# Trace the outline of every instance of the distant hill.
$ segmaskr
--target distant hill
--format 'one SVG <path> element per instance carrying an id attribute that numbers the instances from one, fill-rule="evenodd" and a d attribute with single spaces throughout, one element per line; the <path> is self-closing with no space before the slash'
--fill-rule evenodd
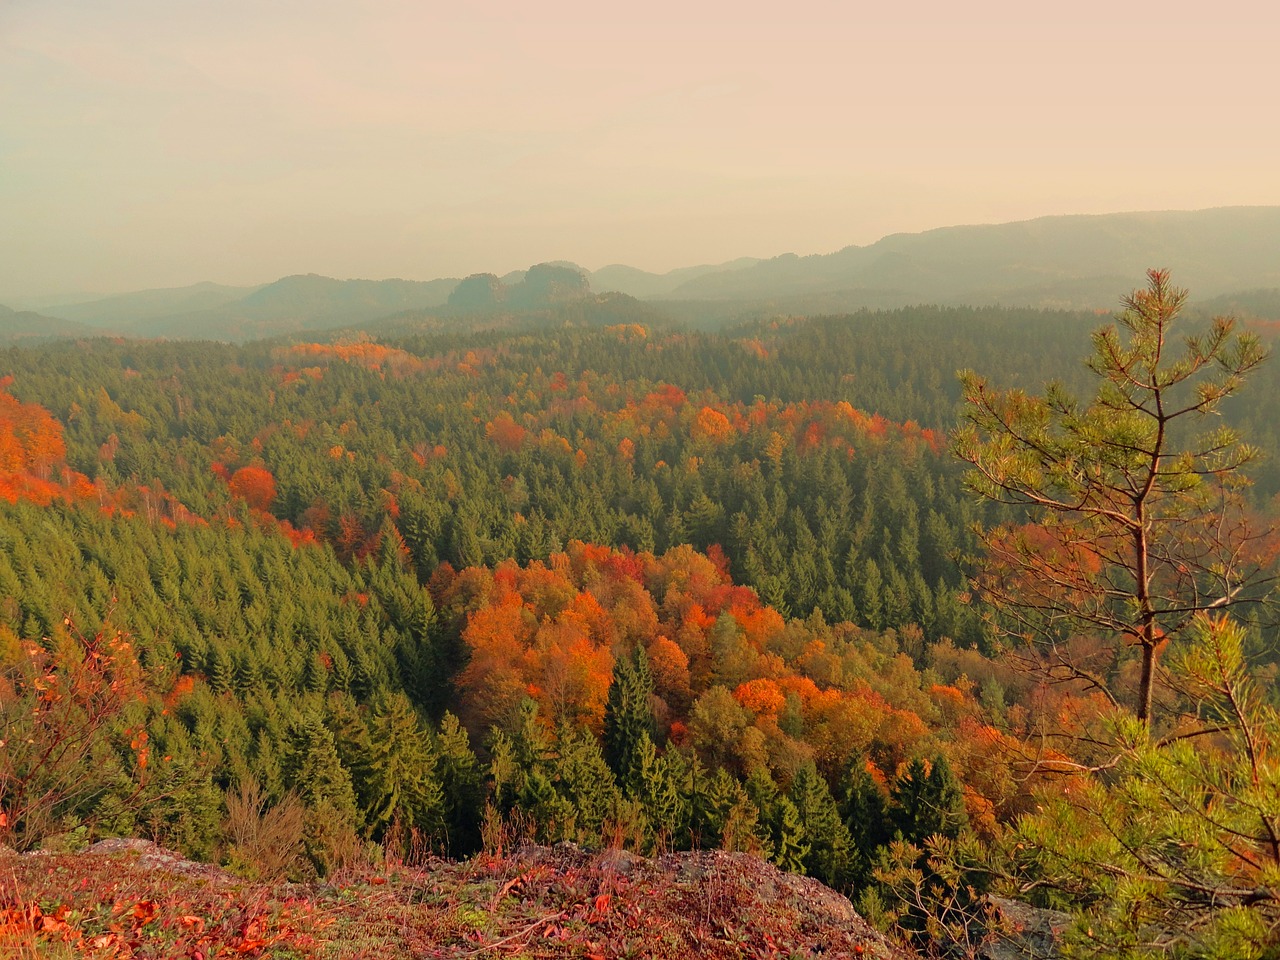
<path id="1" fill-rule="evenodd" d="M 84 324 L 45 315 L 29 311 L 15 311 L 0 304 L 0 344 L 49 340 L 85 336 L 102 335 L 104 331 L 100 329 L 95 329 Z"/>
<path id="2" fill-rule="evenodd" d="M 409 281 L 398 279 L 378 280 L 341 280 L 310 274 L 286 277 L 261 287 L 243 299 L 227 305 L 214 313 L 197 316 L 172 318 L 169 323 L 152 332 L 172 336 L 179 335 L 184 321 L 216 322 L 220 331 L 218 338 L 239 340 L 299 331 L 322 329 L 339 325 L 365 323 L 407 310 L 441 306 L 458 280 Z"/>
<path id="3" fill-rule="evenodd" d="M 286 277 L 261 286 L 240 288 L 204 283 L 184 288 L 144 291 L 55 309 L 57 316 L 93 324 L 108 325 L 125 335 L 139 337 L 199 338 L 236 341 L 371 322 L 403 311 L 442 306 L 458 281 L 449 278 L 430 281 L 335 279 L 312 274 Z"/>
<path id="4" fill-rule="evenodd" d="M 138 291 L 90 301 L 42 308 L 54 316 L 91 325 L 121 327 L 196 312 L 216 309 L 241 299 L 260 288 L 255 286 L 237 287 L 204 282 L 184 287 Z"/>
<path id="5" fill-rule="evenodd" d="M 800 257 L 790 253 L 743 268 L 706 273 L 683 282 L 665 296 L 682 300 L 763 300 L 821 295 L 842 307 L 904 305 L 909 303 L 994 304 L 1045 307 L 1112 307 L 1120 293 L 1139 285 L 1148 267 L 1169 266 L 1178 285 L 1188 286 L 1197 297 L 1212 297 L 1245 289 L 1280 285 L 1280 207 L 1240 207 L 1188 212 L 1161 212 L 1049 217 L 998 225 L 948 227 L 916 234 L 894 234 L 866 247 L 852 246 L 831 254 Z"/>
<path id="6" fill-rule="evenodd" d="M 489 273 L 471 275 L 456 285 L 447 300 L 447 307 L 461 313 L 482 313 L 500 310 L 523 311 L 543 309 L 553 305 L 591 297 L 592 291 L 586 272 L 575 265 L 564 263 L 545 263 L 532 266 L 528 271 L 513 273 L 501 278 Z"/>
<path id="7" fill-rule="evenodd" d="M 761 262 L 758 258 L 745 257 L 717 265 L 704 265 L 675 269 L 663 274 L 657 274 L 620 264 L 609 265 L 589 274 L 592 287 L 601 291 L 616 291 L 640 298 L 666 296 L 676 290 L 683 284 L 708 274 L 733 272 L 749 268 Z"/>
<path id="8" fill-rule="evenodd" d="M 1215 315 L 1228 315 L 1248 320 L 1280 321 L 1280 288 L 1271 288 L 1243 291 L 1222 295 L 1194 303 L 1195 308 L 1203 312 Z"/>

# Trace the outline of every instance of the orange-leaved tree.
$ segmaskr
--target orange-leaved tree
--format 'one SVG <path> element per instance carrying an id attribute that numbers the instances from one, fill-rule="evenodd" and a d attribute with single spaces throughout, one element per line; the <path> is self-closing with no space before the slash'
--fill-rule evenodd
<path id="1" fill-rule="evenodd" d="M 269 471 L 261 467 L 247 466 L 239 469 L 233 474 L 229 482 L 229 489 L 232 495 L 245 501 L 252 508 L 264 511 L 268 510 L 276 495 L 276 486 L 274 477 Z"/>

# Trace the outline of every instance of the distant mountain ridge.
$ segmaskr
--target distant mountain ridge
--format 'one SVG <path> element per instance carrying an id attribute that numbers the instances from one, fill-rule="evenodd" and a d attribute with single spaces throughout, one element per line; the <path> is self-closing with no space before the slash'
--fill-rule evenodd
<path id="1" fill-rule="evenodd" d="M 922 303 L 1081 307 L 1114 305 L 1117 292 L 1136 285 L 1148 267 L 1171 267 L 1176 281 L 1205 299 L 1243 289 L 1280 286 L 1280 207 L 1237 207 L 1206 210 L 1045 217 L 1006 224 L 946 227 L 915 234 L 894 234 L 866 247 L 850 246 L 831 254 L 800 257 L 790 253 L 741 269 L 707 273 L 682 283 L 670 292 L 670 298 L 751 300 L 848 292 L 851 305 L 886 306 Z"/>
<path id="2" fill-rule="evenodd" d="M 663 274 L 656 274 L 621 264 L 608 265 L 589 274 L 592 286 L 598 290 L 622 292 L 638 298 L 661 297 L 671 294 L 683 285 L 700 277 L 712 274 L 725 274 L 743 270 L 762 262 L 759 258 L 743 257 L 718 265 L 704 265 L 675 269 Z"/>
<path id="3" fill-rule="evenodd" d="M 184 287 L 137 291 L 104 298 L 42 308 L 53 316 L 94 326 L 123 326 L 178 315 L 216 309 L 240 299 L 258 290 L 260 286 L 238 287 L 228 286 L 205 281 Z"/>
<path id="4" fill-rule="evenodd" d="M 29 342 L 85 336 L 101 335 L 105 332 L 74 321 L 52 317 L 31 311 L 17 311 L 0 304 L 0 344 L 11 344 L 25 341 Z"/>
<path id="5" fill-rule="evenodd" d="M 457 284 L 449 296 L 447 304 L 452 309 L 463 312 L 484 312 L 507 308 L 514 310 L 536 310 L 556 304 L 590 296 L 592 292 L 587 273 L 575 265 L 560 262 L 536 264 L 525 272 L 500 278 L 488 273 L 469 276 Z"/>
<path id="6" fill-rule="evenodd" d="M 342 280 L 310 274 L 284 277 L 267 284 L 249 287 L 232 287 L 203 283 L 181 288 L 142 291 L 79 304 L 49 308 L 50 313 L 67 320 L 112 329 L 129 336 L 243 340 L 373 321 L 403 311 L 442 306 L 458 280 L 413 281 L 399 279 L 377 280 Z"/>
<path id="7" fill-rule="evenodd" d="M 565 261 L 549 261 L 524 271 L 425 281 L 337 279 L 312 274 L 288 276 L 260 286 L 234 287 L 205 282 L 182 288 L 143 291 L 41 310 L 58 322 L 32 323 L 42 336 L 78 336 L 94 332 L 66 322 L 130 336 L 241 340 L 367 324 L 397 316 L 439 311 L 440 319 L 491 310 L 534 311 L 581 296 L 614 293 L 650 300 L 679 319 L 716 324 L 748 312 L 841 313 L 862 308 L 892 308 L 917 304 L 1026 306 L 1042 308 L 1113 308 L 1122 293 L 1140 284 L 1146 268 L 1169 267 L 1177 284 L 1190 288 L 1195 299 L 1228 301 L 1245 292 L 1280 288 L 1280 207 L 1231 207 L 1205 210 L 1054 216 L 1003 224 L 946 227 L 919 233 L 889 235 L 870 245 L 810 256 L 784 255 L 764 260 L 746 257 L 720 264 L 689 267 L 658 274 L 615 263 L 592 272 Z"/>

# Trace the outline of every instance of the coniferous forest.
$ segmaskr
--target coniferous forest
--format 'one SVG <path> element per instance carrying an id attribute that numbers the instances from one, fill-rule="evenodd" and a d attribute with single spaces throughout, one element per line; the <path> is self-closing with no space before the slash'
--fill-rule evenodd
<path id="1" fill-rule="evenodd" d="M 1196 448 L 1202 423 L 1145 434 L 1143 326 L 1123 322 L 1115 343 L 1093 335 L 1110 315 L 1021 309 L 920 307 L 837 316 L 777 316 L 723 325 L 678 322 L 625 297 L 568 302 L 534 314 L 470 315 L 244 343 L 80 338 L 0 351 L 0 684 L 0 819 L 6 843 L 21 851 L 133 835 L 252 876 L 322 877 L 371 849 L 462 858 L 504 842 L 621 846 L 638 853 L 714 848 L 753 853 L 845 892 L 863 912 L 921 944 L 956 943 L 982 927 L 984 894 L 999 892 L 1086 917 L 1093 948 L 1160 949 L 1162 931 L 1196 930 L 1186 955 L 1262 956 L 1280 918 L 1280 737 L 1273 681 L 1280 659 L 1267 594 L 1276 543 L 1267 532 L 1280 490 L 1280 365 L 1234 352 L 1240 333 L 1185 315 L 1169 335 L 1169 354 L 1186 349 L 1191 402 L 1217 432 Z M 1138 575 L 1126 566 L 1132 529 L 1077 523 L 1079 507 L 1102 502 L 1090 478 L 1120 497 L 1168 523 Z M 1147 491 L 1124 485 L 1143 456 L 1156 462 Z M 262 838 L 273 817 L 295 824 L 274 847 Z M 1142 594 L 1168 561 L 1172 587 Z M 1043 507 L 1079 491 L 1059 522 Z M 1135 618 L 1132 638 L 1098 613 Z"/>

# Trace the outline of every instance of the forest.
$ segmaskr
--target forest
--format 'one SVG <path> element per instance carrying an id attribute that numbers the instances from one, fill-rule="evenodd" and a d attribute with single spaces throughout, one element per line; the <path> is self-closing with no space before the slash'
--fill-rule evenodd
<path id="1" fill-rule="evenodd" d="M 714 847 L 751 852 L 845 892 L 863 913 L 931 949 L 982 932 L 982 895 L 995 889 L 1083 916 L 1081 943 L 1142 951 L 1263 957 L 1280 919 L 1280 843 L 1256 835 L 1280 824 L 1275 629 L 1264 592 L 1276 546 L 1266 532 L 1280 494 L 1279 365 L 1260 361 L 1272 328 L 1258 322 L 1258 358 L 1199 399 L 1222 425 L 1199 476 L 1231 476 L 1241 518 L 1259 531 L 1251 577 L 1191 612 L 1229 610 L 1232 620 L 1193 619 L 1120 645 L 1102 629 L 1063 626 L 1123 552 L 1097 531 L 1042 522 L 1030 472 L 1000 473 L 972 428 L 1012 431 L 1050 380 L 1084 398 L 1095 390 L 1105 314 L 1022 309 L 917 307 L 834 316 L 778 316 L 707 328 L 666 319 L 652 308 L 604 299 L 539 312 L 230 343 L 98 338 L 13 347 L 0 353 L 0 833 L 16 850 L 77 846 L 105 836 L 138 836 L 256 877 L 319 877 L 370 850 L 458 857 L 519 840 L 654 852 Z M 1162 672 L 1150 718 L 1125 695 L 1145 650 Z M 1194 313 L 1180 320 L 1206 357 L 1234 341 Z M 1028 669 L 1022 643 L 1034 631 L 1072 671 Z M 1042 593 L 1025 584 L 1028 556 L 1072 575 Z M 1089 419 L 1052 394 L 1037 416 L 1075 428 Z M 1190 818 L 1184 834 L 1151 835 L 1155 810 Z M 1185 573 L 1193 594 L 1227 568 L 1202 553 L 1204 577 Z M 1248 742 L 1249 771 L 1205 758 L 1233 755 L 1237 733 Z M 1048 838 L 1056 828 L 1088 851 L 1075 863 Z M 1265 454 L 1230 462 L 1236 431 Z M 1178 497 L 1192 487 L 1190 466 L 1168 488 Z M 1146 849 L 1187 851 L 1152 864 Z M 1175 799 L 1142 795 L 1144 777 Z M 1126 386 L 1103 402 L 1142 401 Z M 1171 558 L 1186 539 L 1152 549 Z"/>

